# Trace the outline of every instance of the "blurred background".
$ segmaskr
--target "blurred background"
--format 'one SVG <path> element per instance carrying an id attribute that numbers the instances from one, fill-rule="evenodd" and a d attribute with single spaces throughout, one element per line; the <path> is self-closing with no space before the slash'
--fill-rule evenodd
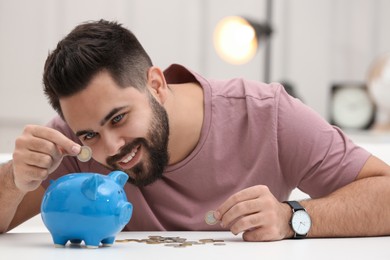
<path id="1" fill-rule="evenodd" d="M 242 77 L 255 80 L 283 82 L 295 95 L 329 121 L 349 131 L 378 132 L 387 133 L 390 98 L 390 72 L 387 55 L 390 50 L 389 15 L 390 1 L 382 0 L 225 0 L 63 0 L 0 0 L 0 153 L 12 153 L 15 138 L 20 134 L 26 124 L 45 124 L 55 115 L 42 93 L 42 73 L 44 63 L 49 51 L 54 49 L 57 43 L 78 24 L 90 20 L 106 19 L 118 21 L 134 32 L 149 53 L 155 65 L 164 68 L 173 63 L 179 63 L 189 67 L 209 78 L 221 78 Z M 219 56 L 214 46 L 214 33 L 217 25 L 225 16 L 245 16 L 261 24 L 267 24 L 273 29 L 268 39 L 261 39 L 253 58 L 240 65 L 228 63 Z M 266 60 L 264 55 L 269 55 L 270 59 Z"/>

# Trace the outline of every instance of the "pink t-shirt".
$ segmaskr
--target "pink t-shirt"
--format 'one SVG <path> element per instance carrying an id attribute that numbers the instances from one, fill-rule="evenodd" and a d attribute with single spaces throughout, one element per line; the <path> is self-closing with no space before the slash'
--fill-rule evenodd
<path id="1" fill-rule="evenodd" d="M 209 80 L 179 65 L 172 65 L 165 72 L 168 83 L 198 82 L 203 87 L 205 112 L 200 140 L 193 152 L 181 162 L 166 167 L 163 178 L 146 187 L 138 188 L 130 184 L 124 185 L 128 199 L 134 206 L 133 216 L 125 230 L 223 230 L 219 225 L 210 226 L 205 223 L 204 218 L 206 212 L 216 208 L 229 197 L 240 190 L 256 185 L 267 185 L 276 198 L 281 201 L 286 200 L 293 189 L 297 187 L 314 198 L 323 196 L 353 181 L 370 155 L 367 151 L 355 145 L 337 128 L 330 125 L 310 108 L 288 95 L 280 84 L 266 84 L 242 79 L 222 80 Z M 49 179 L 56 179 L 62 175 L 75 172 L 95 172 L 105 174 L 110 171 L 93 160 L 84 164 L 71 157 L 65 157 L 59 168 L 51 175 Z M 48 124 L 74 140 L 78 140 L 67 125 L 57 116 Z M 48 179 L 43 185 L 48 187 Z"/>

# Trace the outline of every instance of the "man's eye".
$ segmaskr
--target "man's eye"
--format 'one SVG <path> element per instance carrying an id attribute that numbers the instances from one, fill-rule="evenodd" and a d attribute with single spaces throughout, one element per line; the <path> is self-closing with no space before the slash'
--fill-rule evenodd
<path id="1" fill-rule="evenodd" d="M 89 140 L 95 137 L 96 135 L 96 133 L 92 132 L 85 134 L 83 139 L 85 140 Z"/>
<path id="2" fill-rule="evenodd" d="M 116 116 L 112 119 L 112 123 L 115 124 L 119 123 L 123 118 L 124 116 L 124 114 L 121 114 Z"/>

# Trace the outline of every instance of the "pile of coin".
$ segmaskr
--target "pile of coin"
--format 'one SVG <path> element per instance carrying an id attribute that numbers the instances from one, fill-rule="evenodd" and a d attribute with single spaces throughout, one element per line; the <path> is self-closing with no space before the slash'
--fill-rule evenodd
<path id="1" fill-rule="evenodd" d="M 134 242 L 150 244 L 163 244 L 166 246 L 168 246 L 176 248 L 181 248 L 196 245 L 201 245 L 210 244 L 218 246 L 223 245 L 225 245 L 224 240 L 206 239 L 200 239 L 196 241 L 189 241 L 185 238 L 179 237 L 173 237 L 153 236 L 148 236 L 148 238 L 146 239 L 118 239 L 115 241 L 119 243 L 130 242 Z"/>

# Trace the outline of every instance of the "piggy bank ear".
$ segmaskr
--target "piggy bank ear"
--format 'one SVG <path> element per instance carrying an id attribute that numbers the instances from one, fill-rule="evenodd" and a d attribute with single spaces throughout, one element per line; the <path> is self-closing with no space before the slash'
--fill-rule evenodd
<path id="1" fill-rule="evenodd" d="M 119 185 L 123 188 L 126 183 L 128 179 L 128 175 L 122 171 L 112 171 L 108 176 L 113 180 Z"/>
<path id="2" fill-rule="evenodd" d="M 98 192 L 98 189 L 99 185 L 103 183 L 104 181 L 103 177 L 98 174 L 93 174 L 92 176 L 83 181 L 82 185 L 81 186 L 81 191 L 85 196 L 91 200 L 96 200 Z"/>

